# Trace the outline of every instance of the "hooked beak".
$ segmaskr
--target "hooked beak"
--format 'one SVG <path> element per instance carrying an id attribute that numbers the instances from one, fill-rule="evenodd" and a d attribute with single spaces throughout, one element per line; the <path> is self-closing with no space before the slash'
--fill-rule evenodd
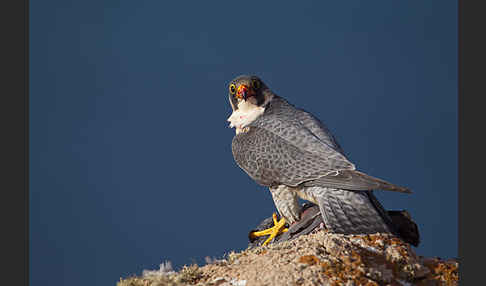
<path id="1" fill-rule="evenodd" d="M 244 84 L 242 84 L 238 87 L 236 95 L 238 98 L 246 100 L 251 96 L 255 95 L 255 93 L 253 89 Z"/>

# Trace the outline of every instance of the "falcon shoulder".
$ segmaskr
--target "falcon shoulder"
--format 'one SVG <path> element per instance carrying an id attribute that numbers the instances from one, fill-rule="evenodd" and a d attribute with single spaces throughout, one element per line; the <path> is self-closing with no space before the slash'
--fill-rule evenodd
<path id="1" fill-rule="evenodd" d="M 323 123 L 311 113 L 301 109 L 296 109 L 296 116 L 299 121 L 316 136 L 322 141 L 326 143 L 342 154 L 344 154 L 344 152 L 339 144 L 335 138 L 325 124 Z"/>

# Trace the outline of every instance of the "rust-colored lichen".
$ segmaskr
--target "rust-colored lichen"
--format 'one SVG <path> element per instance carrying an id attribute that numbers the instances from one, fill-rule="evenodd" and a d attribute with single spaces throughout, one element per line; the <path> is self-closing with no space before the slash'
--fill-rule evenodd
<path id="1" fill-rule="evenodd" d="M 423 263 L 431 272 L 427 277 L 428 279 L 432 279 L 441 281 L 447 285 L 453 285 L 457 284 L 459 279 L 458 272 L 458 263 L 453 260 L 442 261 L 437 258 L 430 258 L 428 259 L 424 259 Z"/>
<path id="2" fill-rule="evenodd" d="M 318 258 L 316 256 L 312 255 L 311 255 L 300 256 L 299 261 L 300 263 L 304 263 L 310 265 L 314 265 L 319 263 L 320 262 Z"/>

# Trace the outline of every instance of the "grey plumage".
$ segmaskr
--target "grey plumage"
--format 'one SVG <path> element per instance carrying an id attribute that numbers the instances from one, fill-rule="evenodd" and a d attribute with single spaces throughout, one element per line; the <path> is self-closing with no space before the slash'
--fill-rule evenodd
<path id="1" fill-rule="evenodd" d="M 364 190 L 381 189 L 405 192 L 410 192 L 408 189 L 396 186 L 387 182 L 367 175 L 355 170 L 355 166 L 342 153 L 334 138 L 327 129 L 319 129 L 317 124 L 312 128 L 317 129 L 315 134 L 301 121 L 297 119 L 303 113 L 279 97 L 275 96 L 266 108 L 265 113 L 250 124 L 248 132 L 239 134 L 234 137 L 232 144 L 233 155 L 238 165 L 242 168 L 259 184 L 267 186 L 282 184 L 295 187 L 301 184 L 305 186 L 318 186 L 340 188 L 351 190 Z"/>
<path id="2" fill-rule="evenodd" d="M 282 98 L 274 94 L 262 82 L 254 93 L 254 100 L 250 99 L 263 112 L 249 123 L 241 126 L 246 131 L 237 133 L 232 142 L 232 150 L 235 161 L 247 174 L 259 184 L 269 187 L 280 214 L 290 223 L 295 222 L 299 216 L 298 209 L 294 207 L 298 196 L 319 205 L 326 227 L 337 233 L 356 233 L 395 232 L 392 221 L 370 190 L 381 189 L 409 193 L 407 188 L 397 186 L 355 170 L 355 165 L 349 161 L 333 136 L 325 125 L 311 114 L 295 107 Z M 241 76 L 231 82 L 236 85 L 247 84 L 259 79 L 253 76 L 249 77 Z M 234 113 L 238 108 L 239 100 L 230 94 L 230 100 Z M 290 196 L 288 192 L 295 192 L 296 196 Z"/>
<path id="3" fill-rule="evenodd" d="M 346 161 L 340 160 L 340 158 L 325 158 L 301 149 L 295 145 L 290 143 L 269 130 L 259 127 L 250 126 L 249 132 L 241 133 L 235 136 L 233 140 L 232 147 L 234 157 L 238 165 L 242 168 L 258 183 L 265 186 L 270 186 L 282 184 L 290 186 L 297 186 L 304 182 L 317 179 L 333 171 L 349 167 Z"/>
<path id="4" fill-rule="evenodd" d="M 321 213 L 326 224 L 331 231 L 338 233 L 350 234 L 357 233 L 384 232 L 394 232 L 391 225 L 391 220 L 386 213 L 380 212 L 370 199 L 370 196 L 373 196 L 371 192 L 363 192 L 329 188 L 315 187 L 314 192 L 319 193 L 316 197 Z"/>

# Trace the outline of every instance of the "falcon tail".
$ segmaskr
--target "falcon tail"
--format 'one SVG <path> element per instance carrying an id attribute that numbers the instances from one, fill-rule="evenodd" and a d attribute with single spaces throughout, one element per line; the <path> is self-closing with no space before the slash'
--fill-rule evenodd
<path id="1" fill-rule="evenodd" d="M 406 242 L 411 244 L 417 246 L 419 242 L 419 235 L 417 227 L 408 214 L 398 211 L 386 211 L 371 191 L 350 191 L 339 189 L 335 189 L 316 187 L 312 187 L 314 194 L 326 227 L 332 232 L 346 234 L 359 234 L 390 233 L 396 235 Z"/>
<path id="2" fill-rule="evenodd" d="M 328 229 L 336 233 L 349 234 L 357 234 L 386 233 L 394 233 L 391 224 L 391 220 L 386 213 L 381 208 L 377 208 L 371 200 L 369 196 L 372 192 L 354 191 L 350 191 L 338 189 L 320 188 L 320 190 L 314 190 L 316 201 L 319 206 L 325 224 Z"/>

